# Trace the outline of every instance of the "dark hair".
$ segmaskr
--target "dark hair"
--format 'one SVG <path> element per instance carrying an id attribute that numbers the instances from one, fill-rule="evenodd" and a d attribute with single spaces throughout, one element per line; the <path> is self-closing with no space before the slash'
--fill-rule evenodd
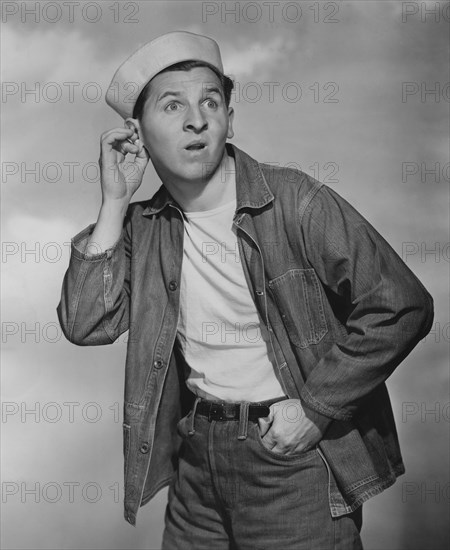
<path id="1" fill-rule="evenodd" d="M 215 73 L 221 84 L 224 94 L 225 103 L 228 108 L 229 105 L 232 91 L 234 87 L 233 81 L 227 76 L 223 74 L 214 66 L 206 62 L 195 60 L 189 60 L 174 64 L 161 71 L 158 74 L 170 71 L 188 71 L 194 68 L 201 67 L 207 67 Z M 142 90 L 137 100 L 133 110 L 133 117 L 140 120 L 143 114 L 144 105 L 148 97 L 150 88 L 151 79 Z"/>

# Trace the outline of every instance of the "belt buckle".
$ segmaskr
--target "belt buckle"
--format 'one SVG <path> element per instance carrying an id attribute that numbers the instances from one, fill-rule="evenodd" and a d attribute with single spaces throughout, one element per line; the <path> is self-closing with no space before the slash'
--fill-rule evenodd
<path id="1" fill-rule="evenodd" d="M 217 403 L 211 404 L 210 409 L 208 415 L 208 421 L 215 420 L 220 420 L 218 421 L 226 420 L 230 420 L 235 418 L 235 403 L 227 403 L 223 402 L 221 403 Z"/>
<path id="2" fill-rule="evenodd" d="M 235 410 L 236 404 L 232 403 L 224 403 L 223 406 L 223 419 L 228 420 L 233 420 L 235 417 Z"/>
<path id="3" fill-rule="evenodd" d="M 208 414 L 208 421 L 210 422 L 213 420 L 221 420 L 222 416 L 220 408 L 220 404 L 212 403 L 210 406 Z"/>

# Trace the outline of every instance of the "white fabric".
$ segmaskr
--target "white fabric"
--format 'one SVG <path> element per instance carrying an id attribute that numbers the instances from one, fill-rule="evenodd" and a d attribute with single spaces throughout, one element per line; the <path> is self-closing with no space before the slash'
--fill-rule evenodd
<path id="1" fill-rule="evenodd" d="M 247 284 L 239 254 L 236 236 L 232 228 L 232 221 L 236 206 L 234 200 L 213 210 L 185 213 L 184 234 L 184 248 L 181 285 L 181 300 L 177 339 L 188 367 L 186 382 L 189 389 L 198 396 L 229 401 L 257 401 L 284 396 L 284 392 L 275 374 L 270 347 L 265 326 L 261 323 Z"/>

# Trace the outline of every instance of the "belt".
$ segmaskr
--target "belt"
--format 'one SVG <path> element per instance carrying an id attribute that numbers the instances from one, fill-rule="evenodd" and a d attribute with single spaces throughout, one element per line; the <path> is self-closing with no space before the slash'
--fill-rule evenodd
<path id="1" fill-rule="evenodd" d="M 197 403 L 196 413 L 208 417 L 208 420 L 239 420 L 241 407 L 239 403 L 219 403 L 203 400 Z M 265 417 L 270 415 L 270 406 L 254 404 L 249 406 L 248 411 L 248 420 L 255 421 L 260 417 Z"/>

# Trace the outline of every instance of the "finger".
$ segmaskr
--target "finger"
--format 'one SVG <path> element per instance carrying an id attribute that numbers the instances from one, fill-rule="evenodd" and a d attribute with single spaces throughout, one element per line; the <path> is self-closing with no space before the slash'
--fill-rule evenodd
<path id="1" fill-rule="evenodd" d="M 133 154 L 138 154 L 139 152 L 139 146 L 133 144 L 128 141 L 124 141 L 119 143 L 117 149 L 124 154 L 128 154 L 126 153 Z"/>
<path id="2" fill-rule="evenodd" d="M 270 417 L 262 417 L 258 418 L 258 424 L 260 429 L 261 435 L 261 437 L 264 437 L 268 430 L 270 429 L 272 422 L 269 418 Z"/>
<path id="3" fill-rule="evenodd" d="M 134 142 L 139 137 L 137 131 L 137 129 L 134 123 L 133 122 L 128 120 L 129 121 L 125 121 L 124 126 L 124 128 L 130 129 L 134 132 L 133 133 L 130 139 Z"/>
<path id="4" fill-rule="evenodd" d="M 263 437 L 262 437 L 264 446 L 270 450 L 272 450 L 277 447 L 277 441 L 274 439 L 273 439 L 271 431 L 270 431 Z"/>
<path id="5" fill-rule="evenodd" d="M 129 139 L 130 142 L 134 143 L 139 139 L 139 135 L 138 134 L 135 130 L 136 129 L 131 128 L 133 131 L 133 133 Z"/>
<path id="6" fill-rule="evenodd" d="M 140 139 L 137 139 L 134 144 L 134 145 L 138 147 L 138 151 L 136 157 L 138 159 L 145 160 L 147 163 L 149 159 L 150 158 L 147 150 L 143 144 L 142 143 Z"/>
<path id="7" fill-rule="evenodd" d="M 101 135 L 101 142 L 110 142 L 116 138 L 116 137 L 120 137 L 122 139 L 127 139 L 133 135 L 133 128 L 123 128 L 119 127 L 108 130 Z"/>
<path id="8" fill-rule="evenodd" d="M 101 142 L 101 149 L 106 152 L 114 148 L 118 150 L 119 145 L 123 142 L 128 140 L 128 139 L 132 134 L 132 129 L 118 128 L 105 133 L 102 137 Z"/>
<path id="9" fill-rule="evenodd" d="M 115 163 L 117 162 L 122 163 L 125 159 L 127 154 L 136 154 L 139 148 L 135 145 L 126 140 L 124 141 L 118 141 L 112 144 L 111 148 L 107 148 L 104 152 L 104 156 L 105 160 L 109 159 Z M 116 152 L 118 154 L 117 158 L 110 155 L 112 152 Z"/>
<path id="10" fill-rule="evenodd" d="M 282 455 L 287 454 L 285 448 L 280 448 L 282 447 L 278 446 L 276 442 L 275 443 L 274 445 L 270 447 L 270 450 L 274 452 Z"/>
<path id="11" fill-rule="evenodd" d="M 269 406 L 269 414 L 266 418 L 268 419 L 268 422 L 273 423 L 275 416 L 275 411 L 274 406 L 273 404 Z"/>

